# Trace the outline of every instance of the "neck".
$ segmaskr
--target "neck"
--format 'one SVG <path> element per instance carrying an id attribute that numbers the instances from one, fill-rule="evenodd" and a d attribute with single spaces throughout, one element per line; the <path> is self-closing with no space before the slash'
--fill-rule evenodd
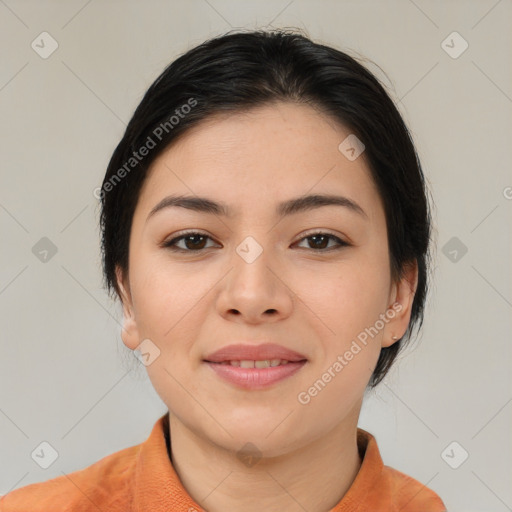
<path id="1" fill-rule="evenodd" d="M 357 445 L 357 423 L 360 407 L 351 416 L 321 437 L 298 449 L 280 456 L 260 459 L 251 465 L 240 460 L 236 452 L 226 449 L 192 432 L 171 413 L 169 424 L 173 466 L 183 485 L 192 498 L 208 512 L 223 512 L 227 510 L 243 510 L 247 512 L 259 512 L 263 510 L 270 512 L 286 510 L 292 512 L 328 512 L 343 498 L 355 478 L 362 464 Z"/>

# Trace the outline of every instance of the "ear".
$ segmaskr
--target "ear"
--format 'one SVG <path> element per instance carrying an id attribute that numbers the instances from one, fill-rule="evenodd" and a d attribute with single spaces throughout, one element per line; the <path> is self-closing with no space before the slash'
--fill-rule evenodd
<path id="1" fill-rule="evenodd" d="M 131 294 L 127 277 L 124 276 L 122 270 L 119 266 L 116 266 L 116 275 L 118 287 L 121 293 L 121 299 L 123 310 L 123 326 L 121 336 L 124 344 L 131 350 L 135 350 L 140 343 L 140 338 L 135 316 Z"/>
<path id="2" fill-rule="evenodd" d="M 387 315 L 390 319 L 386 325 L 381 344 L 382 347 L 388 347 L 392 345 L 402 338 L 406 331 L 409 324 L 412 310 L 412 306 L 418 283 L 418 268 L 417 261 L 406 265 L 404 274 L 401 280 L 397 283 L 393 284 L 390 296 L 390 306 Z"/>

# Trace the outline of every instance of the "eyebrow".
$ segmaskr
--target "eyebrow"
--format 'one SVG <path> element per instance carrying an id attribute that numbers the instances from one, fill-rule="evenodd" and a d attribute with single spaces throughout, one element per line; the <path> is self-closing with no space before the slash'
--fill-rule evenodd
<path id="1" fill-rule="evenodd" d="M 327 206 L 338 206 L 346 208 L 350 211 L 368 219 L 366 212 L 353 200 L 343 196 L 326 194 L 314 194 L 291 199 L 283 202 L 277 206 L 276 213 L 279 217 L 282 217 Z M 151 210 L 147 217 L 146 222 L 158 212 L 164 209 L 177 207 L 186 209 L 201 213 L 211 214 L 223 216 L 229 218 L 233 218 L 233 213 L 227 205 L 204 197 L 180 195 L 172 195 L 164 198 Z"/>

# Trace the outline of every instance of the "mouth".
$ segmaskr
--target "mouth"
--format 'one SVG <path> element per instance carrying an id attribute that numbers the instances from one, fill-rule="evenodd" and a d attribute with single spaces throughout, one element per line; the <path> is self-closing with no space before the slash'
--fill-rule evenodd
<path id="1" fill-rule="evenodd" d="M 291 377 L 303 368 L 308 361 L 305 355 L 279 344 L 271 343 L 256 345 L 246 343 L 242 344 L 238 343 L 225 346 L 205 356 L 203 362 L 213 371 L 215 376 L 232 385 L 239 388 L 253 390 L 269 387 Z"/>

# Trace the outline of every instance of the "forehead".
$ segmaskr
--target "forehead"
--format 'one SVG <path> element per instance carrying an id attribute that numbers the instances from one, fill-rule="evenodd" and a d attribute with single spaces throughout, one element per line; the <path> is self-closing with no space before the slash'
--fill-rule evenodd
<path id="1" fill-rule="evenodd" d="M 291 197 L 315 193 L 339 194 L 352 198 L 360 204 L 370 216 L 383 214 L 382 205 L 363 155 L 351 162 L 338 148 L 350 134 L 349 130 L 312 106 L 287 103 L 275 103 L 240 112 L 212 116 L 186 132 L 154 161 L 149 170 L 139 198 L 138 211 L 146 216 L 156 203 L 170 193 L 210 197 L 231 205 L 236 214 L 243 214 L 245 209 L 268 206 Z"/>

